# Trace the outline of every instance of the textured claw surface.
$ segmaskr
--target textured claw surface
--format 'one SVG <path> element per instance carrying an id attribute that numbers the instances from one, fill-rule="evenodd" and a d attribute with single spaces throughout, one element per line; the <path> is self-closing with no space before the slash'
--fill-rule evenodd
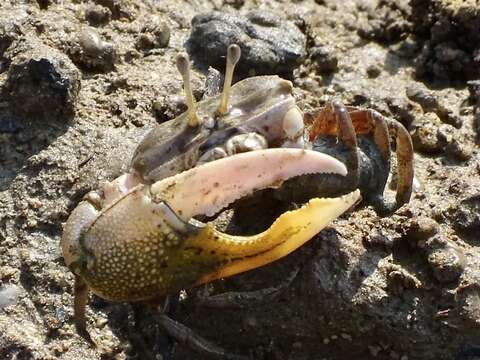
<path id="1" fill-rule="evenodd" d="M 151 185 L 137 184 L 129 178 L 120 178 L 107 187 L 108 193 L 102 210 L 97 210 L 87 200 L 81 203 L 67 221 L 62 241 L 62 246 L 66 263 L 97 295 L 107 299 L 121 301 L 134 301 L 155 298 L 217 278 L 231 275 L 263 265 L 286 255 L 310 239 L 330 221 L 349 208 L 359 197 L 358 192 L 335 199 L 317 199 L 298 210 L 285 213 L 266 232 L 253 236 L 231 236 L 215 230 L 211 224 L 204 224 L 191 218 L 199 214 L 213 215 L 232 202 L 259 189 L 274 186 L 292 177 L 304 174 L 325 172 L 345 175 L 347 171 L 344 165 L 334 158 L 317 152 L 297 149 L 268 149 L 235 155 L 199 166 Z M 134 187 L 128 190 L 128 184 Z"/>

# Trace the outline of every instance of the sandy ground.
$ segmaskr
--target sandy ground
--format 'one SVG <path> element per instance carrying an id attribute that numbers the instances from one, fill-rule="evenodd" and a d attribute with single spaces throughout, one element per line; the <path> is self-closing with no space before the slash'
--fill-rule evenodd
<path id="1" fill-rule="evenodd" d="M 193 16 L 217 10 L 238 14 L 255 10 L 275 14 L 289 25 L 279 33 L 285 41 L 301 41 L 300 50 L 291 59 L 277 52 L 269 58 L 247 59 L 236 80 L 254 74 L 279 72 L 293 82 L 298 106 L 308 111 L 332 99 L 376 110 L 403 123 L 411 133 L 415 149 L 415 190 L 411 202 L 388 217 L 379 217 L 367 203 L 340 218 L 308 244 L 285 259 L 264 268 L 208 285 L 199 292 L 250 291 L 280 284 L 296 268 L 301 268 L 293 283 L 278 296 L 242 310 L 206 309 L 195 305 L 196 290 L 187 291 L 171 316 L 230 352 L 258 359 L 480 359 L 480 163 L 477 106 L 480 102 L 476 56 L 480 8 L 475 1 L 332 1 L 229 1 L 29 0 L 7 0 L 0 3 L 0 359 L 196 359 L 209 357 L 172 344 L 155 323 L 154 310 L 147 305 L 113 304 L 93 296 L 87 311 L 89 331 L 99 346 L 93 349 L 76 332 L 71 322 L 73 277 L 64 264 L 59 246 L 63 223 L 83 195 L 125 171 L 134 150 L 144 134 L 156 124 L 172 118 L 185 110 L 181 79 L 176 70 L 174 58 L 188 46 Z M 195 97 L 202 98 L 209 62 L 193 48 Z M 246 232 L 261 225 L 253 209 L 241 213 Z M 286 37 L 299 31 L 297 40 Z M 285 44 L 272 44 L 276 50 Z"/>

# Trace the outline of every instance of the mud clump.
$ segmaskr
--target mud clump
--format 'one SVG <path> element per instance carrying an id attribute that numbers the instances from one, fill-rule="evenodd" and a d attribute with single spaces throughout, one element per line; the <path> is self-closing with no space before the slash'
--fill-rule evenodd
<path id="1" fill-rule="evenodd" d="M 444 104 L 434 96 L 432 92 L 426 88 L 426 86 L 420 83 L 416 82 L 409 85 L 406 89 L 406 94 L 409 99 L 419 104 L 422 108 L 425 113 L 432 112 L 436 114 L 441 120 L 443 122 L 451 125 L 458 129 L 463 126 L 462 120 L 459 116 L 455 114 L 453 110 Z"/>
<path id="2" fill-rule="evenodd" d="M 480 193 L 471 197 L 465 199 L 460 202 L 454 213 L 454 217 L 453 218 L 455 226 L 460 230 L 479 234 L 480 230 Z"/>
<path id="3" fill-rule="evenodd" d="M 76 64 L 83 70 L 90 71 L 107 72 L 113 70 L 116 62 L 118 61 L 116 46 L 112 43 L 104 40 L 94 28 L 85 27 L 78 32 L 78 36 L 74 39 L 67 51 L 72 61 Z"/>
<path id="4" fill-rule="evenodd" d="M 428 263 L 434 277 L 439 283 L 450 283 L 458 280 L 464 271 L 466 264 L 465 256 L 462 250 L 439 234 L 433 237 L 426 242 L 425 249 Z"/>
<path id="5" fill-rule="evenodd" d="M 76 99 L 80 89 L 80 73 L 68 57 L 56 50 L 37 41 L 31 40 L 25 40 L 11 51 L 6 51 L 5 56 L 11 60 L 4 86 L 1 90 L 1 94 L 12 104 L 12 109 L 15 113 L 29 117 L 51 118 L 61 116 L 71 116 L 74 112 Z"/>
<path id="6" fill-rule="evenodd" d="M 359 28 L 358 32 L 361 37 L 371 40 L 387 43 L 391 43 L 405 38 L 411 29 L 411 24 L 409 20 L 411 10 L 408 3 L 408 0 L 394 1 L 390 0 L 381 0 L 375 8 L 368 11 L 368 15 L 369 21 L 365 23 Z"/>
<path id="7" fill-rule="evenodd" d="M 170 38 L 170 30 L 167 24 L 154 15 L 145 19 L 143 19 L 141 28 L 139 32 L 140 32 L 136 40 L 136 44 L 135 45 L 138 50 L 144 50 L 148 51 L 154 48 L 164 48 L 168 46 Z"/>
<path id="8" fill-rule="evenodd" d="M 333 48 L 329 46 L 319 46 L 313 48 L 310 52 L 310 57 L 311 61 L 314 65 L 315 70 L 320 74 L 324 74 L 333 73 L 338 70 L 338 63 L 339 61 L 338 56 Z"/>
<path id="9" fill-rule="evenodd" d="M 416 35 L 425 40 L 421 53 L 416 62 L 416 72 L 418 77 L 434 77 L 440 79 L 474 79 L 480 77 L 480 31 L 480 8 L 476 1 L 442 0 L 438 1 L 412 0 L 410 3 L 412 7 L 412 13 L 413 31 Z"/>
<path id="10" fill-rule="evenodd" d="M 105 25 L 111 20 L 112 14 L 111 10 L 109 8 L 99 5 L 92 5 L 85 10 L 85 18 L 90 25 L 94 26 Z"/>
<path id="11" fill-rule="evenodd" d="M 306 40 L 304 34 L 293 23 L 267 12 L 254 11 L 245 15 L 217 12 L 202 14 L 195 16 L 192 21 L 192 29 L 189 42 L 193 55 L 198 55 L 206 64 L 223 67 L 227 47 L 231 44 L 235 43 L 239 45 L 242 51 L 242 60 L 238 65 L 238 71 L 249 75 L 253 72 L 257 74 L 291 73 L 296 66 L 306 57 Z"/>

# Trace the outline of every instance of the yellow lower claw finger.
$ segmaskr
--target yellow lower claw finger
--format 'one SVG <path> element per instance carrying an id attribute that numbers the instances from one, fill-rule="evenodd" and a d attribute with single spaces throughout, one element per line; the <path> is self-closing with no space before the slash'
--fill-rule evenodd
<path id="1" fill-rule="evenodd" d="M 219 265 L 199 278 L 197 284 L 206 283 L 213 280 L 233 275 L 259 267 L 272 262 L 289 254 L 311 239 L 332 221 L 357 203 L 360 199 L 360 191 L 357 190 L 346 195 L 335 198 L 314 198 L 299 209 L 283 213 L 267 230 L 259 234 L 251 236 L 233 236 L 217 231 L 209 223 L 195 236 L 188 241 L 188 247 L 197 248 L 200 253 L 197 259 L 201 260 L 202 256 L 215 258 Z"/>

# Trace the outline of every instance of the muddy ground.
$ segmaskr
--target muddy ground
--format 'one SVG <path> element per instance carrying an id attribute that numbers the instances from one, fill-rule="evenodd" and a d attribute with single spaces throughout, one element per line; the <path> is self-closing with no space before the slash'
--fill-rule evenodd
<path id="1" fill-rule="evenodd" d="M 252 10 L 276 14 L 282 21 L 284 41 L 271 41 L 274 55 L 262 54 L 247 61 L 236 79 L 250 75 L 277 72 L 293 81 L 298 105 L 307 111 L 335 98 L 352 105 L 372 108 L 403 123 L 413 136 L 415 151 L 415 190 L 411 202 L 390 216 L 380 217 L 366 204 L 341 217 L 303 248 L 276 264 L 209 285 L 203 292 L 217 293 L 229 290 L 254 290 L 280 284 L 297 267 L 299 275 L 279 296 L 244 310 L 214 310 L 195 306 L 195 291 L 188 291 L 171 316 L 231 353 L 247 355 L 255 359 L 479 359 L 480 353 L 480 157 L 478 145 L 480 123 L 477 108 L 480 102 L 478 51 L 480 8 L 475 1 L 435 0 L 390 1 L 330 0 L 265 1 L 241 0 L 186 1 L 72 0 L 6 0 L 0 2 L 0 359 L 191 359 L 208 358 L 183 346 L 173 346 L 173 354 L 169 354 L 170 342 L 157 327 L 152 309 L 145 305 L 111 304 L 93 296 L 87 311 L 89 331 L 99 346 L 93 349 L 77 334 L 71 322 L 73 277 L 64 264 L 58 247 L 64 221 L 84 194 L 125 171 L 135 146 L 148 129 L 185 111 L 181 80 L 175 66 L 176 55 L 188 48 L 194 61 L 195 97 L 202 98 L 208 65 L 200 50 L 188 45 L 194 15 L 215 10 L 245 14 Z M 242 212 L 244 223 L 259 226 L 258 217 Z M 274 51 L 289 45 L 298 46 L 287 54 Z M 300 33 L 295 40 L 287 36 L 291 31 Z"/>

